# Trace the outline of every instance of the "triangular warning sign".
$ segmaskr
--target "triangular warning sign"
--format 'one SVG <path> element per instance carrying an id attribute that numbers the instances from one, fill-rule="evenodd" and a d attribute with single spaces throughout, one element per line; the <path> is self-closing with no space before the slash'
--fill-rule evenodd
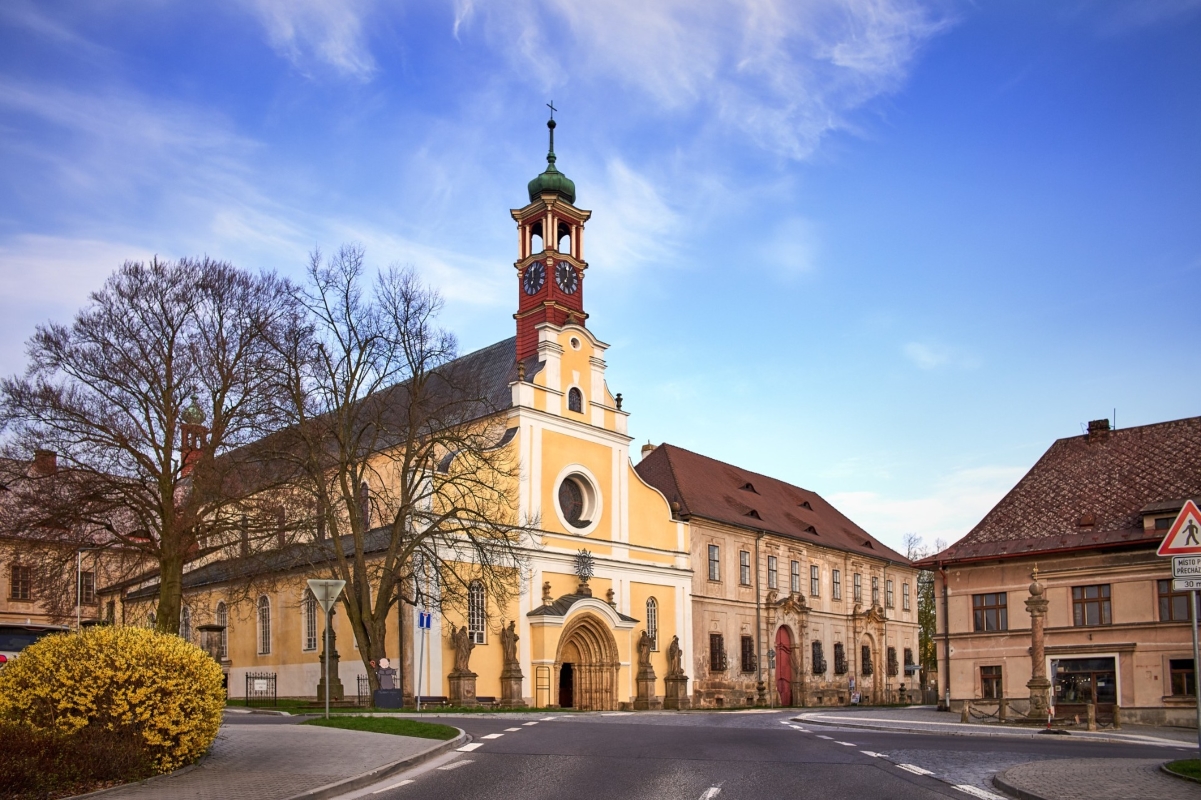
<path id="1" fill-rule="evenodd" d="M 1157 552 L 1158 556 L 1167 556 L 1201 554 L 1201 511 L 1192 500 L 1187 500 L 1176 519 L 1163 540 Z"/>

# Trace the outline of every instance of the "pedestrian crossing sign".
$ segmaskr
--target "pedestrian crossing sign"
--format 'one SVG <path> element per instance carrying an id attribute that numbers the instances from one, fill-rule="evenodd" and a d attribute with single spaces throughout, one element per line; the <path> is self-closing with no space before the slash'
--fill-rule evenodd
<path id="1" fill-rule="evenodd" d="M 1171 556 L 1197 554 L 1201 554 L 1201 511 L 1192 500 L 1187 500 L 1162 542 L 1156 553 L 1160 556 Z"/>

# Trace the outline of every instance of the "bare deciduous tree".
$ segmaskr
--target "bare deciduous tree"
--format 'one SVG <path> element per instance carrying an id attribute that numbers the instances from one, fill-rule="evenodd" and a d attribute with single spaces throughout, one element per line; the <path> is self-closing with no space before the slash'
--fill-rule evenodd
<path id="1" fill-rule="evenodd" d="M 272 328 L 285 318 L 292 297 L 289 285 L 269 275 L 253 276 L 226 263 L 206 259 L 124 263 L 68 325 L 41 325 L 28 343 L 29 365 L 26 373 L 0 382 L 0 415 L 8 466 L 31 464 L 35 451 L 56 453 L 56 470 L 19 469 L 3 511 L 3 532 L 50 553 L 72 552 L 76 546 L 112 547 L 158 565 L 160 586 L 156 625 L 162 631 L 179 632 L 184 562 L 220 550 L 250 525 L 269 524 L 274 517 L 257 503 L 271 474 L 258 469 L 234 448 L 256 439 L 276 424 L 267 389 L 279 354 L 270 344 Z"/>
<path id="2" fill-rule="evenodd" d="M 496 392 L 495 364 L 456 358 L 456 339 L 435 324 L 442 300 L 409 269 L 389 268 L 369 281 L 361 247 L 345 246 L 327 260 L 313 253 L 306 290 L 297 293 L 307 324 L 286 327 L 292 334 L 277 344 L 287 366 L 276 393 L 285 403 L 291 425 L 269 441 L 270 457 L 286 471 L 301 474 L 310 493 L 316 536 L 329 544 L 314 549 L 316 568 L 348 583 L 341 598 L 373 688 L 378 688 L 370 663 L 385 656 L 386 620 L 399 602 L 444 607 L 464 607 L 471 582 L 480 580 L 493 607 L 502 606 L 517 588 L 530 521 L 516 519 L 517 463 Z M 510 353 L 501 373 L 501 387 L 514 364 Z"/>

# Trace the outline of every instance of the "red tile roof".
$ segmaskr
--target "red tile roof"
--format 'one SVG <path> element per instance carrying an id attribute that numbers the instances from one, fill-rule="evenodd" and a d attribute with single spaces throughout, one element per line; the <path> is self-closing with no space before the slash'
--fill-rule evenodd
<path id="1" fill-rule="evenodd" d="M 700 517 L 732 525 L 779 535 L 804 542 L 908 565 L 908 560 L 870 535 L 814 492 L 668 444 L 657 447 L 636 466 L 638 475 L 665 495 L 670 503 L 679 504 L 677 515 Z"/>
<path id="2" fill-rule="evenodd" d="M 1058 439 L 1009 493 L 967 535 L 946 550 L 920 563 L 928 565 L 974 559 L 1016 557 L 1045 551 L 1158 544 L 1165 531 L 1144 531 L 1142 514 L 1149 506 L 1171 512 L 1181 507 L 1184 499 L 1201 495 L 1201 416 L 1181 420 Z"/>

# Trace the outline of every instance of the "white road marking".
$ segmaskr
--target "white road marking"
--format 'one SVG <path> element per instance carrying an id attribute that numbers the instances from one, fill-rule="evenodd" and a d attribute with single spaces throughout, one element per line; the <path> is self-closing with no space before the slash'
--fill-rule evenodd
<path id="1" fill-rule="evenodd" d="M 909 764 L 897 764 L 896 766 L 899 768 L 917 775 L 933 775 L 933 772 L 917 766 Z"/>
<path id="2" fill-rule="evenodd" d="M 721 790 L 719 787 L 712 787 L 708 789 L 700 796 L 699 800 L 712 800 L 720 794 Z"/>
<path id="3" fill-rule="evenodd" d="M 445 771 L 456 769 L 469 764 L 474 763 L 472 760 L 460 760 L 437 768 L 438 770 Z"/>
<path id="4" fill-rule="evenodd" d="M 474 743 L 467 744 L 457 749 L 460 752 L 470 752 L 482 746 L 483 742 L 472 742 Z"/>
<path id="5" fill-rule="evenodd" d="M 852 743 L 841 741 L 836 741 L 837 744 L 845 746 L 855 747 L 858 746 Z"/>
<path id="6" fill-rule="evenodd" d="M 556 717 L 549 717 L 545 718 L 543 718 L 539 721 L 551 721 L 556 719 Z"/>
<path id="7" fill-rule="evenodd" d="M 533 726 L 538 724 L 538 721 L 530 721 L 522 724 L 525 726 Z"/>
<path id="8" fill-rule="evenodd" d="M 817 738 L 820 738 L 826 740 L 833 740 L 832 737 L 827 736 L 823 735 L 817 735 Z"/>
<path id="9" fill-rule="evenodd" d="M 884 754 L 872 751 L 866 750 L 861 750 L 860 752 L 868 756 L 876 758 L 885 758 L 888 757 Z"/>
<path id="10" fill-rule="evenodd" d="M 500 738 L 505 734 L 501 733 L 491 733 L 493 734 L 488 734 L 481 737 L 481 738 L 486 739 L 495 739 Z"/>
<path id="11" fill-rule="evenodd" d="M 513 727 L 505 729 L 506 732 L 516 732 L 521 730 L 521 728 L 519 727 Z"/>
<path id="12" fill-rule="evenodd" d="M 622 712 L 610 712 L 602 713 L 601 716 L 619 716 L 632 715 L 634 712 Z"/>
<path id="13" fill-rule="evenodd" d="M 999 795 L 972 785 L 953 785 L 953 788 L 983 800 L 1005 800 L 1005 798 Z"/>
<path id="14" fill-rule="evenodd" d="M 410 779 L 405 779 L 391 785 L 375 791 L 371 794 L 377 794 L 397 788 L 415 782 Z"/>

